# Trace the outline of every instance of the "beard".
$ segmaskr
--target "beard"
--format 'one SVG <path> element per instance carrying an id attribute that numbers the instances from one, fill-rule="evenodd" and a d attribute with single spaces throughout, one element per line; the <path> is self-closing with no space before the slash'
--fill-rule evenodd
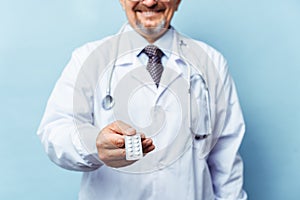
<path id="1" fill-rule="evenodd" d="M 167 28 L 165 28 L 166 22 L 164 18 L 157 26 L 153 27 L 146 27 L 139 21 L 136 22 L 136 25 L 141 32 L 148 36 L 156 36 L 165 31 L 162 31 Z"/>

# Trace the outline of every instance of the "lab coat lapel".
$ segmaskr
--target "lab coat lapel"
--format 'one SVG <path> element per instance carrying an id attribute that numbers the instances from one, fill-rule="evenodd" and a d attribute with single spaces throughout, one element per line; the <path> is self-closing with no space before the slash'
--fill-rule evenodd
<path id="1" fill-rule="evenodd" d="M 165 67 L 161 78 L 160 85 L 158 89 L 158 96 L 160 96 L 172 83 L 173 82 L 183 73 L 179 73 L 175 71 L 171 68 L 167 67 Z"/>
<path id="2" fill-rule="evenodd" d="M 137 59 L 135 59 L 134 63 L 133 61 L 133 66 L 136 66 L 132 72 L 131 70 L 131 76 L 133 81 L 138 81 L 140 85 L 142 85 L 150 90 L 155 94 L 157 93 L 157 89 L 149 72 L 147 71 L 146 66 L 145 66 Z"/>
<path id="3" fill-rule="evenodd" d="M 173 41 L 171 49 L 165 49 L 167 58 L 168 60 L 165 64 L 160 83 L 160 87 L 158 88 L 157 99 L 157 101 L 160 97 L 170 86 L 176 79 L 183 75 L 183 70 L 185 70 L 186 69 L 182 68 L 182 64 L 181 66 L 176 62 L 180 59 L 178 55 L 180 55 L 178 51 L 178 43 L 177 45 L 178 37 L 178 33 L 172 29 L 172 33 Z"/>
<path id="4" fill-rule="evenodd" d="M 156 99 L 158 100 L 162 94 L 166 91 L 175 80 L 181 76 L 183 75 L 182 70 L 178 65 L 175 60 L 175 56 L 173 55 L 171 55 L 168 62 L 167 62 L 163 72 L 162 75 L 159 88 L 158 89 L 157 95 Z"/>

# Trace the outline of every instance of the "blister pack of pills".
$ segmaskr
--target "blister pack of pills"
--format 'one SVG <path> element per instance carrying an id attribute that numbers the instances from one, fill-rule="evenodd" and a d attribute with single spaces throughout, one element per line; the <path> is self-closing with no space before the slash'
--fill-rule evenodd
<path id="1" fill-rule="evenodd" d="M 126 160 L 137 160 L 143 157 L 143 154 L 141 140 L 141 136 L 138 134 L 131 136 L 125 136 L 125 144 L 126 156 Z"/>

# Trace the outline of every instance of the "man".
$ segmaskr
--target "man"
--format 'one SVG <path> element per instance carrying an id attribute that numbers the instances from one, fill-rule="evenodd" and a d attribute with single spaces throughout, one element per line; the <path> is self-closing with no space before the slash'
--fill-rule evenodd
<path id="1" fill-rule="evenodd" d="M 244 124 L 233 81 L 229 75 L 225 59 L 216 50 L 201 42 L 186 39 L 178 34 L 170 25 L 174 13 L 178 8 L 181 0 L 120 0 L 129 22 L 118 36 L 87 44 L 76 50 L 58 82 L 50 98 L 38 132 L 48 154 L 55 163 L 66 169 L 84 171 L 79 199 L 164 199 L 195 199 L 199 200 L 222 199 L 248 199 L 242 188 L 243 178 L 243 166 L 238 151 L 244 132 Z M 141 133 L 144 157 L 138 161 L 126 160 L 125 142 L 124 137 Z M 202 72 L 207 85 L 201 85 L 199 81 L 193 82 Z M 151 106 L 155 107 L 152 117 L 152 125 L 148 112 Z M 116 98 L 115 108 L 106 107 L 111 101 Z M 194 90 L 191 98 L 187 100 L 189 89 Z M 209 107 L 204 106 L 203 99 L 209 99 Z M 207 125 L 209 131 L 199 131 Z M 156 52 L 155 56 L 151 57 L 151 52 Z M 113 59 L 113 67 L 109 67 Z M 186 56 L 189 60 L 181 58 Z"/>

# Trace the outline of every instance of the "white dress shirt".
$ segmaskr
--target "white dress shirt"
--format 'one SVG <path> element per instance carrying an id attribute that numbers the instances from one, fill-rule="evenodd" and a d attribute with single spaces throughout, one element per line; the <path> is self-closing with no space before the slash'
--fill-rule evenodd
<path id="1" fill-rule="evenodd" d="M 168 90 L 170 85 L 180 84 L 179 79 L 188 80 L 187 63 L 178 52 L 178 33 L 172 28 L 158 40 L 154 44 L 160 48 L 164 53 L 162 60 L 164 71 L 159 89 L 155 85 L 141 84 L 151 76 L 135 76 L 136 82 L 129 82 L 140 86 L 134 91 L 123 91 L 131 87 L 128 83 L 128 74 L 145 67 L 148 57 L 140 51 L 149 43 L 131 28 L 128 24 L 120 32 L 130 32 L 129 36 L 119 37 L 109 37 L 99 41 L 89 43 L 75 50 L 70 61 L 64 70 L 49 99 L 38 133 L 47 153 L 52 161 L 64 168 L 83 172 L 83 176 L 79 196 L 80 200 L 93 200 L 97 199 L 112 200 L 116 199 L 129 200 L 144 200 L 148 199 L 159 200 L 190 199 L 201 200 L 225 200 L 247 199 L 247 195 L 243 190 L 243 164 L 238 152 L 244 133 L 245 127 L 234 83 L 228 72 L 228 67 L 226 61 L 221 54 L 205 43 L 189 39 L 200 47 L 214 67 L 217 78 L 210 82 L 218 89 L 210 93 L 212 103 L 212 136 L 196 140 L 185 126 L 189 124 L 186 105 L 185 91 Z M 103 164 L 97 155 L 96 138 L 101 129 L 115 120 L 128 120 L 137 127 L 145 127 L 151 124 L 150 106 L 158 106 L 164 110 L 164 120 L 157 134 L 150 135 L 153 140 L 156 149 L 144 157 L 146 164 L 134 168 L 114 169 Z M 112 69 L 111 65 L 115 66 L 111 83 L 112 93 L 116 100 L 116 108 L 108 111 L 103 109 L 101 103 L 107 91 L 109 77 Z M 122 108 L 126 106 L 129 115 L 123 115 L 117 108 Z M 216 91 L 222 91 L 223 95 L 222 102 L 218 101 L 219 95 Z M 203 151 L 204 147 L 209 149 L 208 153 Z M 197 121 L 197 116 L 189 120 Z M 121 50 L 126 47 L 132 51 Z M 118 97 L 126 99 L 117 101 Z M 108 45 L 112 38 L 116 39 Z M 173 71 L 174 76 L 167 73 Z M 223 120 L 219 120 L 219 116 L 223 116 Z M 190 52 L 197 56 L 197 52 Z M 209 72 L 207 78 L 211 80 Z M 100 65 L 104 62 L 106 66 Z"/>

